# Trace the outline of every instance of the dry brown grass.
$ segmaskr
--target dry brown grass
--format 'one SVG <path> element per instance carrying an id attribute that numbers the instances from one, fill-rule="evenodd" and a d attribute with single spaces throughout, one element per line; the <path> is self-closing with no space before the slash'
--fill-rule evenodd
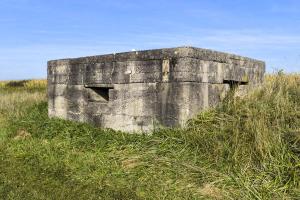
<path id="1" fill-rule="evenodd" d="M 45 89 L 47 84 L 46 80 L 31 80 L 26 82 L 25 82 L 23 87 L 17 88 L 10 88 L 7 84 L 12 82 L 10 81 L 0 81 L 0 128 L 4 126 L 5 125 L 9 115 L 14 115 L 14 117 L 19 117 L 24 110 L 25 106 L 26 107 L 42 101 L 46 101 L 46 97 L 45 90 L 34 90 L 37 89 Z"/>
<path id="2" fill-rule="evenodd" d="M 0 81 L 0 88 L 5 88 L 15 86 L 22 87 L 24 89 L 29 89 L 42 88 L 46 88 L 47 86 L 47 80 L 43 79 L 32 79 L 34 80 L 30 80 L 14 81 Z"/>
<path id="3" fill-rule="evenodd" d="M 25 83 L 24 86 L 26 88 L 46 88 L 47 86 L 47 80 L 41 79 L 39 80 L 31 80 Z"/>
<path id="4" fill-rule="evenodd" d="M 0 94 L 0 116 L 2 112 L 3 113 L 12 112 L 17 116 L 19 116 L 18 113 L 22 111 L 22 110 L 19 105 L 29 104 L 33 105 L 32 104 L 40 102 L 46 100 L 46 95 L 43 93 L 36 91 L 37 92 L 33 92 L 25 90 L 20 90 L 22 91 L 13 92 L 1 91 Z"/>

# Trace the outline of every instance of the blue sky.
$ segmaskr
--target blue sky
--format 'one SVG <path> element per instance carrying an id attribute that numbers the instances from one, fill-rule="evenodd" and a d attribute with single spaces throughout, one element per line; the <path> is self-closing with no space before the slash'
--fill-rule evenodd
<path id="1" fill-rule="evenodd" d="M 296 0 L 197 0 L 139 0 L 15 0 L 0 0 L 0 80 L 39 78 L 46 78 L 46 65 L 47 60 L 69 57 L 74 57 L 126 51 L 180 46 L 193 46 L 234 53 L 266 61 L 268 71 L 272 72 L 279 69 L 283 69 L 287 72 L 300 72 L 300 1 Z"/>

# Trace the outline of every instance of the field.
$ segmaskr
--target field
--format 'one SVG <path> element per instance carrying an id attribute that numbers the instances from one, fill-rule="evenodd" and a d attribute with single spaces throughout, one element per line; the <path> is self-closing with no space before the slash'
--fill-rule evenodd
<path id="1" fill-rule="evenodd" d="M 45 80 L 0 82 L 0 199 L 143 199 L 300 199 L 300 75 L 279 73 L 274 75 L 267 75 L 263 85 L 242 98 L 229 96 L 222 105 L 202 113 L 188 123 L 185 129 L 165 129 L 157 131 L 151 135 L 135 135 L 96 128 L 87 124 L 47 118 L 46 85 Z"/>

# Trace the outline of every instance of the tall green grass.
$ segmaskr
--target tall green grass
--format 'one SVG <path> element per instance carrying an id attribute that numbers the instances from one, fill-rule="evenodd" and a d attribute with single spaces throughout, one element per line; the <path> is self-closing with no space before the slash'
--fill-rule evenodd
<path id="1" fill-rule="evenodd" d="M 96 128 L 86 124 L 48 118 L 45 87 L 36 87 L 17 89 L 0 88 L 0 199 L 190 199 L 300 199 L 300 75 L 268 75 L 264 84 L 244 97 L 229 97 L 216 108 L 201 113 L 194 119 L 189 121 L 185 129 L 165 129 L 157 131 L 150 135 L 135 135 Z"/>

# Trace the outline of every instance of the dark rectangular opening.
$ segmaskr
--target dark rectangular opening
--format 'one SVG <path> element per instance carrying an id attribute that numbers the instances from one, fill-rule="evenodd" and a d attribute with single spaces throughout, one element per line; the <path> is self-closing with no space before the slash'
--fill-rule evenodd
<path id="1" fill-rule="evenodd" d="M 230 87 L 230 89 L 235 89 L 240 85 L 246 85 L 249 83 L 247 82 L 240 81 L 230 80 L 223 80 L 224 85 L 225 84 L 228 84 Z"/>
<path id="2" fill-rule="evenodd" d="M 109 85 L 85 85 L 86 88 L 88 88 L 88 99 L 89 101 L 98 102 L 108 102 L 109 100 L 109 90 L 113 89 L 113 86 Z"/>
<path id="3" fill-rule="evenodd" d="M 224 85 L 225 84 L 234 85 L 234 84 L 239 85 L 246 85 L 249 83 L 247 82 L 240 81 L 230 80 L 223 80 Z"/>
<path id="4" fill-rule="evenodd" d="M 111 88 L 99 88 L 94 87 L 90 88 L 92 90 L 98 95 L 102 97 L 104 100 L 109 101 L 109 89 Z"/>

